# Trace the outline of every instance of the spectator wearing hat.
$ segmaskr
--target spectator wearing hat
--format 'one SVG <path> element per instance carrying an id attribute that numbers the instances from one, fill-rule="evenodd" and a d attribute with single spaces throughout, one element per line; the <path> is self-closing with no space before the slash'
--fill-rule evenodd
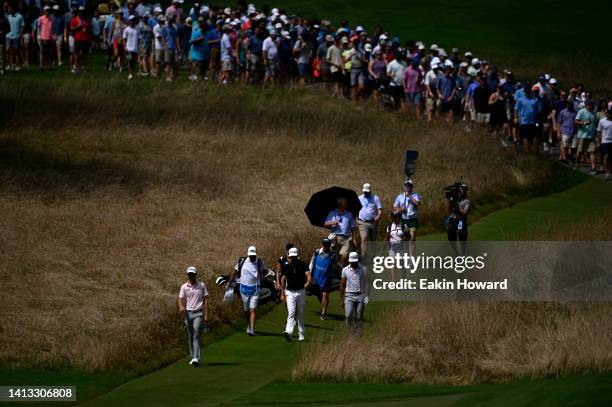
<path id="1" fill-rule="evenodd" d="M 596 141 L 597 122 L 592 100 L 587 100 L 584 107 L 577 112 L 575 121 L 577 128 L 577 132 L 576 136 L 577 140 L 577 153 L 575 166 L 578 170 L 582 158 L 584 154 L 589 154 L 590 168 L 590 174 L 597 174 L 596 165 L 596 158 L 595 151 L 597 146 Z"/>
<path id="2" fill-rule="evenodd" d="M 39 39 L 40 51 L 40 68 L 51 68 L 51 61 L 53 53 L 53 20 L 51 16 L 51 7 L 47 5 L 43 9 L 43 13 L 39 18 L 37 24 L 37 30 Z"/>
<path id="3" fill-rule="evenodd" d="M 55 49 L 57 64 L 57 66 L 63 66 L 63 53 L 64 35 L 65 21 L 64 17 L 61 12 L 60 6 L 56 4 L 52 6 L 53 12 L 53 32 L 55 44 Z M 112 15 L 106 16 L 104 24 L 104 28 L 107 32 L 114 17 Z M 105 35 L 105 31 L 103 31 L 103 36 Z M 107 44 L 107 41 L 104 42 Z"/>
<path id="4" fill-rule="evenodd" d="M 565 107 L 561 109 L 556 118 L 556 127 L 558 131 L 560 143 L 560 160 L 567 161 L 571 160 L 571 149 L 575 137 L 576 125 L 575 121 L 576 119 L 576 113 L 572 100 L 565 100 Z"/>
<path id="5" fill-rule="evenodd" d="M 262 55 L 264 63 L 264 78 L 263 85 L 269 84 L 274 85 L 279 71 L 279 55 L 277 43 L 277 32 L 274 30 L 270 30 L 268 37 L 263 41 L 262 48 Z"/>
<path id="6" fill-rule="evenodd" d="M 287 261 L 281 265 L 281 298 L 287 305 L 288 314 L 286 328 L 284 332 L 285 338 L 290 342 L 297 320 L 299 341 L 305 341 L 304 311 L 306 290 L 309 286 L 311 282 L 311 274 L 309 269 L 299 256 L 299 250 L 295 247 L 291 247 L 288 252 Z"/>
<path id="7" fill-rule="evenodd" d="M 187 275 L 188 281 L 181 286 L 178 297 L 178 303 L 179 311 L 183 316 L 186 327 L 190 355 L 191 359 L 189 364 L 195 367 L 199 367 L 200 363 L 200 337 L 202 329 L 202 318 L 204 318 L 204 327 L 207 326 L 209 319 L 209 296 L 205 283 L 197 280 L 197 271 L 196 267 L 192 266 L 187 268 Z"/>
<path id="8" fill-rule="evenodd" d="M 256 313 L 259 298 L 261 278 L 265 275 L 267 269 L 262 259 L 257 256 L 257 250 L 255 246 L 250 246 L 247 251 L 247 257 L 241 257 L 235 266 L 230 276 L 229 283 L 232 286 L 239 276 L 239 287 L 244 309 L 245 318 L 247 322 L 247 326 L 246 333 L 250 336 L 255 335 Z"/>
<path id="9" fill-rule="evenodd" d="M 319 62 L 319 77 L 321 81 L 326 82 L 330 81 L 330 65 L 327 59 L 327 54 L 328 48 L 332 45 L 334 40 L 332 34 L 325 34 L 321 42 L 316 51 L 316 57 Z"/>
<path id="10" fill-rule="evenodd" d="M 341 275 L 340 287 L 341 303 L 341 307 L 344 308 L 345 316 L 345 321 L 348 328 L 359 328 L 362 322 L 364 307 L 368 302 L 369 284 L 367 280 L 367 272 L 364 266 L 359 263 L 359 254 L 356 252 L 351 252 L 349 256 L 349 265 L 343 268 Z"/>
<path id="11" fill-rule="evenodd" d="M 137 22 L 138 18 L 134 15 L 130 15 L 128 19 L 128 25 L 123 32 L 123 39 L 127 56 L 128 68 L 128 80 L 131 80 L 133 77 L 136 65 L 138 60 L 139 40 L 139 33 L 136 27 Z"/>
<path id="12" fill-rule="evenodd" d="M 393 60 L 388 64 L 386 73 L 390 80 L 389 83 L 389 88 L 395 104 L 395 108 L 403 111 L 405 110 L 404 95 L 404 81 L 406 65 L 405 60 L 405 54 L 402 52 L 395 52 Z"/>
<path id="13" fill-rule="evenodd" d="M 404 233 L 408 233 L 407 239 L 409 242 L 409 253 L 412 257 L 414 249 L 414 243 L 416 239 L 416 232 L 418 225 L 418 209 L 421 205 L 421 196 L 413 190 L 413 180 L 407 179 L 404 183 L 405 187 L 405 191 L 399 194 L 394 201 L 393 210 L 402 213 L 402 222 Z"/>
<path id="14" fill-rule="evenodd" d="M 368 66 L 368 71 L 370 78 L 373 83 L 373 97 L 376 102 L 379 96 L 379 89 L 387 84 L 387 63 L 384 57 L 382 49 L 379 47 L 373 50 L 374 54 L 374 58 L 371 59 Z"/>
<path id="15" fill-rule="evenodd" d="M 459 194 L 457 199 L 448 202 L 449 206 L 448 208 L 449 212 L 447 230 L 447 237 L 455 255 L 465 255 L 466 246 L 466 242 L 468 238 L 468 225 L 467 218 L 470 208 L 470 202 L 467 196 L 468 184 L 462 183 L 459 188 Z M 458 239 L 461 243 L 460 253 L 459 253 L 455 244 Z"/>
<path id="16" fill-rule="evenodd" d="M 329 292 L 331 288 L 331 283 L 334 273 L 339 271 L 342 267 L 340 263 L 337 254 L 331 249 L 332 241 L 328 238 L 324 238 L 319 249 L 315 250 L 310 262 L 309 268 L 312 278 L 311 282 L 312 284 L 311 292 L 317 296 L 321 304 L 321 310 L 320 317 L 324 321 L 327 317 L 327 312 L 329 301 Z"/>
<path id="17" fill-rule="evenodd" d="M 376 240 L 380 220 L 382 216 L 383 208 L 379 196 L 372 192 L 372 188 L 370 183 L 364 183 L 362 189 L 362 194 L 358 197 L 362 206 L 359 213 L 357 221 L 361 244 L 361 254 L 365 257 L 367 242 Z"/>
<path id="18" fill-rule="evenodd" d="M 432 121 L 439 101 L 439 96 L 438 85 L 441 75 L 439 71 L 439 66 L 437 62 L 431 62 L 430 69 L 425 76 L 424 82 L 425 94 L 425 100 L 427 119 L 430 123 Z"/>
<path id="19" fill-rule="evenodd" d="M 330 228 L 332 232 L 336 235 L 336 249 L 343 265 L 347 265 L 348 256 L 355 238 L 355 223 L 354 218 L 351 212 L 347 210 L 348 202 L 344 196 L 337 199 L 337 209 L 330 211 L 324 224 L 325 228 Z"/>
<path id="20" fill-rule="evenodd" d="M 296 59 L 298 69 L 299 79 L 298 84 L 302 87 L 304 86 L 308 77 L 310 73 L 310 66 L 311 50 L 310 45 L 308 41 L 308 36 L 306 32 L 303 32 L 298 38 L 294 45 L 293 49 L 293 53 Z"/>
<path id="21" fill-rule="evenodd" d="M 388 246 L 388 253 L 389 257 L 394 257 L 404 249 L 403 245 L 406 240 L 406 235 L 404 232 L 404 228 L 402 224 L 402 212 L 393 210 L 390 215 L 391 217 L 391 223 L 387 227 L 384 241 Z M 396 281 L 395 277 L 395 269 L 391 269 L 390 272 L 391 281 Z"/>

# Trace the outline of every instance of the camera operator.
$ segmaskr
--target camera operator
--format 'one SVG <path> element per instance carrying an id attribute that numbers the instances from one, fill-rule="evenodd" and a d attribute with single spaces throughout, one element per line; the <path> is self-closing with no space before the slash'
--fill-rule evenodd
<path id="1" fill-rule="evenodd" d="M 464 183 L 458 183 L 448 189 L 451 189 L 447 194 L 448 206 L 450 214 L 448 218 L 447 233 L 448 239 L 455 254 L 457 254 L 456 242 L 458 239 L 461 243 L 461 255 L 465 255 L 465 248 L 468 235 L 468 230 L 467 217 L 470 207 L 470 202 L 467 196 L 467 192 L 468 186 Z"/>

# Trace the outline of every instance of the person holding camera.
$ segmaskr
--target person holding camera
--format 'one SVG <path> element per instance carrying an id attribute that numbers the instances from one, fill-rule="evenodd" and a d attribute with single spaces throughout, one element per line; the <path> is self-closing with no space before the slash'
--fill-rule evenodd
<path id="1" fill-rule="evenodd" d="M 421 199 L 420 195 L 413 191 L 413 180 L 407 179 L 404 184 L 406 189 L 403 193 L 399 194 L 396 198 L 392 209 L 401 213 L 404 232 L 409 234 L 407 239 L 409 242 L 408 247 L 410 256 L 412 256 L 414 251 L 414 243 L 416 239 L 416 230 L 418 226 L 418 209 L 421 204 Z"/>
<path id="2" fill-rule="evenodd" d="M 461 183 L 452 196 L 448 197 L 449 209 L 450 214 L 448 218 L 448 227 L 447 231 L 448 239 L 456 255 L 457 253 L 456 241 L 459 240 L 461 242 L 461 254 L 465 254 L 465 247 L 468 236 L 468 230 L 467 217 L 470 207 L 470 202 L 467 196 L 467 184 Z"/>

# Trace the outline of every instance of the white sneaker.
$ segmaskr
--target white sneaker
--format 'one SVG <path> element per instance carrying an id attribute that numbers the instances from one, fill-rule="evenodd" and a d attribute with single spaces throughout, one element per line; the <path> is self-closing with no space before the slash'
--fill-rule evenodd
<path id="1" fill-rule="evenodd" d="M 131 74 L 128 75 L 128 80 L 132 80 L 133 79 L 133 75 Z"/>
<path id="2" fill-rule="evenodd" d="M 190 81 L 196 81 L 197 79 L 198 78 L 194 75 L 190 75 L 189 78 Z"/>
<path id="3" fill-rule="evenodd" d="M 254 336 L 254 331 L 250 328 L 252 327 L 248 327 L 246 330 L 247 335 L 252 336 Z"/>
<path id="4" fill-rule="evenodd" d="M 193 358 L 191 362 L 191 365 L 195 367 L 199 367 L 200 365 L 200 363 L 198 359 L 194 358 Z"/>
<path id="5" fill-rule="evenodd" d="M 192 358 L 189 363 L 189 365 L 193 365 L 193 364 L 195 360 L 195 358 Z"/>
<path id="6" fill-rule="evenodd" d="M 301 342 L 305 341 L 305 337 L 302 335 L 300 335 L 298 339 L 299 342 Z"/>

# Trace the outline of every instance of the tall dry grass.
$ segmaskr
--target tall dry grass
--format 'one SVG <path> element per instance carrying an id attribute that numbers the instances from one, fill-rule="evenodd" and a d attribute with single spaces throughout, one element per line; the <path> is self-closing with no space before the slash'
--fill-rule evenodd
<path id="1" fill-rule="evenodd" d="M 97 84 L 77 81 L 67 83 L 2 84 L 0 95 L 6 107 L 0 113 L 4 126 L 0 132 L 0 280 L 3 294 L 0 304 L 0 365 L 96 370 L 127 369 L 174 358 L 185 350 L 174 300 L 188 264 L 198 266 L 209 285 L 217 273 L 227 272 L 252 243 L 270 264 L 280 255 L 287 240 L 310 252 L 325 231 L 311 227 L 302 211 L 311 193 L 334 184 L 358 189 L 363 182 L 372 182 L 387 209 L 402 186 L 402 152 L 408 148 L 420 150 L 416 188 L 423 196 L 423 231 L 440 230 L 444 208 L 442 188 L 460 176 L 471 185 L 474 202 L 507 204 L 513 195 L 545 192 L 560 171 L 553 163 L 499 148 L 487 134 L 462 134 L 457 128 L 441 125 L 427 126 L 373 110 L 358 109 L 315 92 L 256 91 L 249 88 L 177 87 L 128 88 L 122 83 Z M 220 305 L 221 293 L 212 290 L 212 326 L 239 320 L 239 305 L 229 309 Z"/>
<path id="2" fill-rule="evenodd" d="M 412 382 L 461 384 L 517 378 L 532 378 L 612 369 L 612 322 L 609 317 L 612 305 L 604 303 L 502 303 L 447 302 L 443 303 L 423 303 L 395 307 L 387 312 L 364 337 L 342 336 L 328 343 L 315 343 L 306 348 L 293 372 L 294 379 L 308 381 Z"/>

